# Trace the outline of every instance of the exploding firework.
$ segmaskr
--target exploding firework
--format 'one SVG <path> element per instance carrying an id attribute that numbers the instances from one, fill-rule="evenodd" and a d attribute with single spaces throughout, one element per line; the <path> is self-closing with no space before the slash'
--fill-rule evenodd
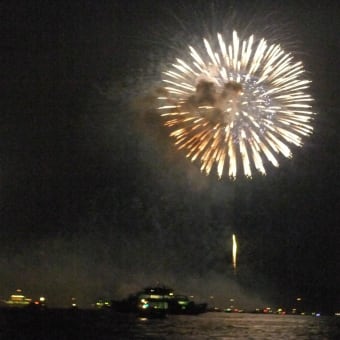
<path id="1" fill-rule="evenodd" d="M 291 54 L 286 52 L 277 44 L 269 45 L 265 39 L 255 42 L 253 35 L 241 42 L 235 30 L 231 42 L 228 47 L 221 34 L 217 34 L 217 40 L 212 43 L 204 39 L 204 51 L 201 56 L 193 47 L 189 45 L 189 62 L 179 58 L 163 76 L 164 90 L 158 97 L 160 101 L 159 109 L 165 120 L 165 126 L 171 128 L 170 136 L 174 138 L 177 148 L 186 150 L 188 158 L 192 161 L 201 160 L 201 171 L 208 175 L 215 166 L 220 179 L 228 170 L 228 177 L 235 179 L 242 166 L 244 175 L 251 178 L 254 169 L 266 175 L 265 164 L 268 160 L 274 167 L 279 167 L 278 156 L 292 157 L 290 145 L 302 146 L 302 138 L 311 134 L 313 129 L 311 125 L 313 114 L 310 103 L 313 99 L 307 92 L 310 81 L 303 78 L 304 70 L 302 62 L 296 62 Z"/>

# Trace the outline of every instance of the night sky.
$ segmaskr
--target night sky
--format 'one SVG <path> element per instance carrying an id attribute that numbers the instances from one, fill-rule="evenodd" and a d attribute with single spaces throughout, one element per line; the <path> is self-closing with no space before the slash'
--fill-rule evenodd
<path id="1" fill-rule="evenodd" d="M 203 300 L 214 294 L 217 304 L 224 307 L 232 296 L 241 304 L 258 305 L 268 303 L 290 305 L 300 295 L 307 307 L 327 311 L 340 310 L 340 235 L 339 164 L 340 156 L 339 73 L 340 49 L 339 4 L 329 1 L 259 1 L 254 5 L 252 1 L 190 1 L 184 6 L 181 1 L 130 1 L 79 1 L 69 2 L 35 1 L 29 2 L 5 1 L 0 5 L 1 45 L 0 188 L 0 298 L 5 299 L 18 287 L 31 297 L 46 295 L 51 305 L 68 305 L 72 296 L 77 296 L 80 306 L 87 306 L 99 296 L 118 298 L 143 287 L 161 282 L 183 293 L 199 295 Z M 199 172 L 199 166 L 188 162 L 183 154 L 175 150 L 154 110 L 149 95 L 159 80 L 164 66 L 209 30 L 233 29 L 229 21 L 240 30 L 262 34 L 272 42 L 279 42 L 291 49 L 304 64 L 312 83 L 310 92 L 315 99 L 314 133 L 301 148 L 294 149 L 294 159 L 280 159 L 280 168 L 270 168 L 266 177 L 256 175 L 253 180 L 241 179 L 233 182 L 226 178 L 219 180 L 213 173 L 209 178 Z M 239 246 L 237 275 L 233 273 L 231 262 L 231 236 L 237 234 Z"/>

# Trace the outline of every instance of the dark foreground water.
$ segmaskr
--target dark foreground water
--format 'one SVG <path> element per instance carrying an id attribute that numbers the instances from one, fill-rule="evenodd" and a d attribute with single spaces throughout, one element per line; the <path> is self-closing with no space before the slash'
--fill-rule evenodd
<path id="1" fill-rule="evenodd" d="M 63 310 L 28 311 L 20 310 L 0 310 L 0 339 L 45 339 L 97 339 L 101 340 L 112 339 L 340 339 L 340 317 L 285 316 L 275 315 L 242 314 L 208 313 L 197 316 L 169 316 L 164 319 L 144 319 L 129 315 L 116 314 L 107 311 Z"/>

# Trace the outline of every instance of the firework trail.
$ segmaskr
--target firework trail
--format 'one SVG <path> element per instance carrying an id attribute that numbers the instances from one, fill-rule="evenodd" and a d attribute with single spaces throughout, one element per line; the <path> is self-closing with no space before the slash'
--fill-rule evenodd
<path id="1" fill-rule="evenodd" d="M 288 144 L 302 146 L 302 137 L 311 134 L 313 129 L 310 123 L 313 117 L 310 103 L 313 99 L 306 91 L 309 87 L 310 80 L 303 79 L 304 69 L 301 62 L 295 62 L 292 55 L 284 51 L 280 46 L 275 44 L 269 45 L 265 39 L 255 42 L 253 35 L 241 42 L 235 30 L 230 45 L 226 44 L 221 34 L 217 34 L 217 40 L 212 43 L 204 39 L 204 51 L 201 55 L 193 47 L 189 45 L 189 61 L 177 59 L 172 68 L 165 72 L 162 80 L 164 85 L 163 92 L 157 97 L 160 102 L 159 109 L 167 127 L 171 128 L 170 136 L 174 138 L 177 148 L 186 150 L 188 158 L 192 161 L 200 160 L 202 172 L 208 175 L 214 167 L 220 179 L 227 170 L 229 177 L 235 179 L 242 166 L 244 176 L 251 178 L 254 168 L 262 174 L 266 174 L 265 165 L 266 160 L 278 168 L 278 154 L 288 157 L 293 156 Z"/>
<path id="2" fill-rule="evenodd" d="M 234 233 L 232 236 L 233 245 L 232 248 L 232 259 L 233 257 L 232 263 L 234 271 L 234 273 L 236 273 L 237 261 L 237 246 L 236 237 Z"/>

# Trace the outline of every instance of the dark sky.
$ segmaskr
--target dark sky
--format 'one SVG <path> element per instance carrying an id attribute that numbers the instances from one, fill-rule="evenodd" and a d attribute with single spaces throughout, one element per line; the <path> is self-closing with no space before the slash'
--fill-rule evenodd
<path id="1" fill-rule="evenodd" d="M 0 131 L 0 297 L 6 298 L 19 286 L 32 298 L 44 293 L 53 304 L 65 305 L 75 295 L 84 306 L 100 295 L 116 297 L 158 281 L 186 293 L 194 292 L 204 298 L 215 294 L 222 306 L 233 294 L 242 303 L 264 303 L 270 301 L 288 305 L 301 294 L 308 305 L 325 310 L 340 309 L 339 244 L 339 133 L 339 32 L 339 5 L 330 1 L 284 1 L 273 2 L 221 1 L 191 1 L 185 6 L 179 1 L 79 1 L 72 3 L 41 1 L 26 2 L 6 1 L 1 4 L 1 81 L 2 85 Z M 268 39 L 290 47 L 303 61 L 312 81 L 311 92 L 315 100 L 315 131 L 302 148 L 295 150 L 293 160 L 281 160 L 279 169 L 270 169 L 268 176 L 234 182 L 200 174 L 197 166 L 187 162 L 184 156 L 173 149 L 159 121 L 151 117 L 141 99 L 157 82 L 162 68 L 168 59 L 211 29 L 221 30 L 229 24 L 228 19 L 245 32 L 255 29 L 268 34 Z M 231 233 L 237 234 L 239 245 L 239 265 L 237 275 L 233 275 L 231 264 Z"/>

